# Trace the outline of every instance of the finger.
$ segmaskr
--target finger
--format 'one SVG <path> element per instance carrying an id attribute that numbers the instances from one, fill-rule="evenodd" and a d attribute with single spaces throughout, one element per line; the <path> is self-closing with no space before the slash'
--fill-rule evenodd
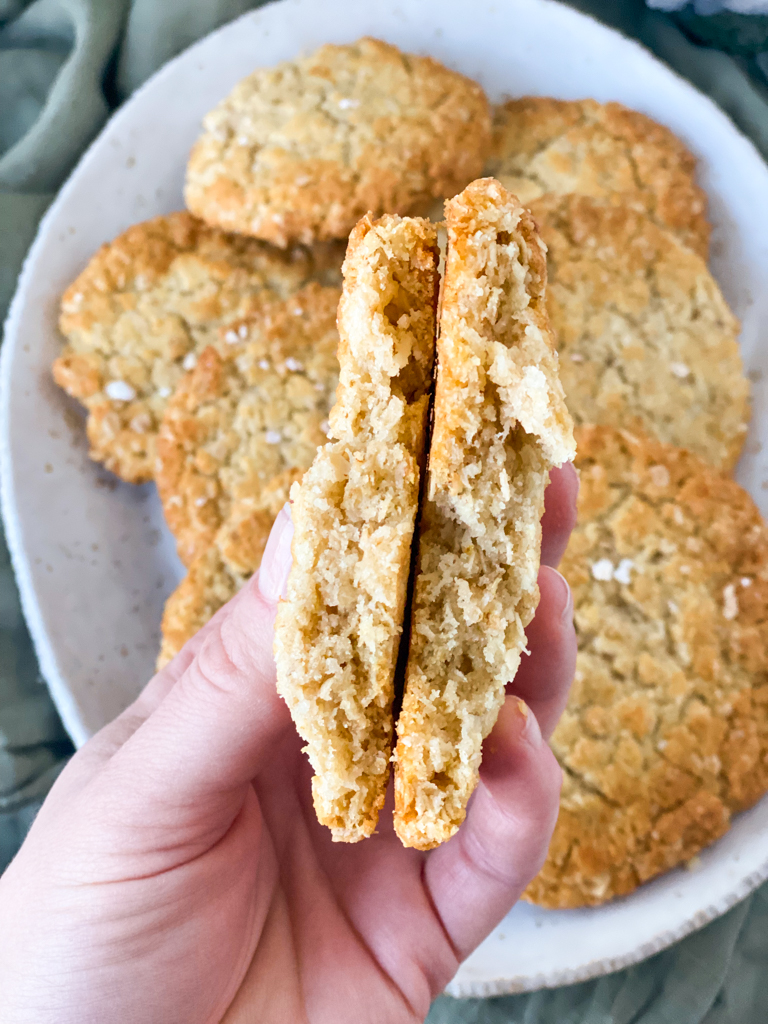
<path id="1" fill-rule="evenodd" d="M 228 615 L 233 604 L 241 595 L 237 594 L 227 605 L 223 606 L 168 664 L 151 678 L 135 701 L 119 715 L 96 733 L 79 749 L 67 765 L 65 783 L 73 789 L 80 788 L 93 776 L 95 772 L 119 750 L 144 722 L 167 694 L 180 676 L 189 666 L 208 635 L 219 626 L 223 618 Z"/>
<path id="2" fill-rule="evenodd" d="M 549 738 L 565 706 L 575 671 L 577 644 L 573 621 L 573 602 L 569 584 L 558 571 L 548 566 L 542 566 L 538 579 L 541 598 L 535 616 L 526 631 L 528 655 L 523 655 L 517 674 L 507 690 L 523 699 L 533 711 L 545 738 Z"/>
<path id="3" fill-rule="evenodd" d="M 123 773 L 132 777 L 136 802 L 174 810 L 176 823 L 188 812 L 200 818 L 208 801 L 213 808 L 222 807 L 227 793 L 233 793 L 253 780 L 275 743 L 291 723 L 287 708 L 277 695 L 272 642 L 277 595 L 284 586 L 292 528 L 289 516 L 281 516 L 273 529 L 263 561 L 264 572 L 248 581 L 237 601 L 203 641 L 195 657 L 158 706 L 114 756 L 109 764 L 110 776 Z"/>
<path id="4" fill-rule="evenodd" d="M 493 731 L 486 741 L 480 782 L 472 798 L 465 823 L 450 841 L 432 852 L 427 858 L 424 877 L 436 910 L 458 954 L 464 959 L 508 912 L 543 863 L 558 813 L 561 772 L 554 756 L 543 739 L 534 715 L 517 697 L 508 697 Z"/>
<path id="5" fill-rule="evenodd" d="M 152 678 L 147 684 L 137 700 L 146 713 L 145 717 L 155 709 L 192 662 L 208 636 L 220 626 L 221 622 L 230 612 L 234 604 L 239 601 L 242 591 L 238 591 L 231 600 L 221 607 L 207 623 L 185 643 L 181 650 L 161 669 Z"/>
<path id="6" fill-rule="evenodd" d="M 233 606 L 241 597 L 242 591 L 237 594 L 213 616 L 167 665 L 153 676 L 133 703 L 118 716 L 95 734 L 77 753 L 74 760 L 85 762 L 92 768 L 108 760 L 136 731 L 159 705 L 183 673 L 189 667 L 208 636 L 220 626 L 224 618 L 229 615 Z"/>
<path id="7" fill-rule="evenodd" d="M 155 674 L 129 708 L 92 739 L 91 744 L 98 739 L 102 754 L 110 755 L 129 738 L 136 729 L 158 706 L 195 659 L 209 636 L 221 628 L 223 622 L 244 597 L 244 591 L 240 590 L 191 638 L 166 666 Z M 290 542 L 293 530 L 289 506 L 285 505 L 275 521 L 263 556 L 259 586 L 262 593 L 270 593 L 271 583 L 264 580 L 265 573 L 283 578 L 290 567 Z"/>
<path id="8" fill-rule="evenodd" d="M 550 482 L 545 492 L 545 510 L 542 520 L 542 537 L 541 560 L 542 564 L 557 567 L 565 551 L 571 533 L 576 521 L 576 505 L 579 487 L 578 474 L 571 463 L 566 463 L 563 467 L 550 471 Z"/>
<path id="9" fill-rule="evenodd" d="M 133 706 L 133 710 L 140 710 L 146 718 L 159 704 L 175 683 L 189 667 L 209 635 L 213 633 L 243 598 L 242 589 L 225 605 L 192 637 L 169 663 L 151 679 Z M 290 506 L 286 504 L 275 520 L 263 554 L 259 573 L 259 588 L 262 594 L 275 603 L 282 594 L 280 588 L 284 585 L 291 562 L 290 546 L 293 533 Z"/>
<path id="10" fill-rule="evenodd" d="M 188 670 L 209 636 L 221 629 L 224 620 L 244 597 L 242 589 L 210 619 L 184 646 L 167 665 L 153 676 L 133 703 L 115 719 L 91 738 L 75 756 L 75 768 L 81 780 L 87 779 L 97 767 L 114 755 L 162 702 L 181 676 Z M 278 516 L 271 532 L 262 561 L 262 570 L 275 575 L 286 574 L 290 563 L 290 539 L 293 531 L 288 505 Z M 265 585 L 260 583 L 260 590 L 265 591 Z"/>

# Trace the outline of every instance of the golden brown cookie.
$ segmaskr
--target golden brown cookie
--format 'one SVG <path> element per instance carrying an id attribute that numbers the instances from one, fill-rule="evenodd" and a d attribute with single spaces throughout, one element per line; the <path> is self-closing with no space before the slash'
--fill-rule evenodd
<path id="1" fill-rule="evenodd" d="M 431 198 L 454 194 L 481 171 L 490 140 L 490 108 L 480 86 L 427 57 L 409 55 L 379 40 L 364 37 L 352 45 L 325 45 L 307 57 L 257 71 L 242 81 L 204 120 L 204 132 L 193 148 L 188 167 L 185 194 L 188 207 L 208 222 L 283 246 L 292 241 L 345 238 L 362 214 L 421 212 Z"/>
<path id="2" fill-rule="evenodd" d="M 614 102 L 600 104 L 593 100 L 567 101 L 541 97 L 524 97 L 495 107 L 492 155 L 486 170 L 497 177 L 526 204 L 545 193 L 577 193 L 601 198 L 611 193 L 628 193 L 658 221 L 706 260 L 708 254 L 710 227 L 706 219 L 706 193 L 695 183 L 696 159 L 670 130 L 642 114 Z"/>
<path id="3" fill-rule="evenodd" d="M 156 480 L 168 524 L 176 539 L 181 560 L 188 566 L 213 545 L 218 547 L 225 565 L 234 573 L 247 576 L 257 568 L 274 518 L 288 497 L 290 486 L 310 465 L 318 447 L 326 441 L 327 422 L 338 379 L 336 311 L 341 290 L 310 283 L 287 300 L 265 299 L 258 314 L 222 329 L 223 344 L 204 350 L 195 369 L 183 378 L 165 411 L 157 441 Z"/>
<path id="4" fill-rule="evenodd" d="M 55 381 L 87 408 L 91 456 L 127 481 L 142 482 L 153 477 L 155 436 L 164 408 L 182 374 L 193 366 L 205 347 L 217 341 L 220 327 L 242 318 L 257 309 L 264 295 L 286 297 L 313 278 L 329 281 L 338 276 L 341 259 L 337 245 L 310 251 L 298 247 L 283 253 L 263 243 L 210 228 L 188 213 L 179 212 L 134 226 L 99 251 L 62 297 L 60 327 L 69 342 L 53 367 Z"/>
<path id="5" fill-rule="evenodd" d="M 596 423 L 640 429 L 662 441 L 689 449 L 714 466 L 728 471 L 737 463 L 746 434 L 749 415 L 749 385 L 744 375 L 738 341 L 739 326 L 703 260 L 637 210 L 586 196 L 543 197 L 530 205 L 548 248 L 548 310 L 560 353 L 562 378 L 568 407 L 576 423 Z"/>
<path id="6" fill-rule="evenodd" d="M 426 494 L 421 515 L 404 699 L 397 727 L 395 798 L 395 829 L 405 845 L 429 849 L 451 837 L 465 818 L 467 802 L 477 783 L 482 743 L 494 724 L 505 695 L 505 686 L 516 674 L 528 624 L 537 605 L 542 513 L 550 468 L 574 457 L 574 443 L 545 306 L 546 253 L 529 212 L 494 179 L 481 179 L 446 204 L 448 245 L 439 330 L 435 400 Z"/>
<path id="7" fill-rule="evenodd" d="M 372 834 L 385 797 L 391 751 L 394 678 L 408 581 L 431 388 L 438 284 L 436 230 L 428 221 L 386 215 L 377 221 L 365 216 L 352 232 L 344 265 L 344 286 L 339 311 L 340 385 L 330 419 L 330 443 L 320 450 L 301 483 L 292 489 L 294 534 L 286 600 L 278 606 L 275 634 L 278 691 L 287 702 L 314 770 L 313 797 L 318 820 L 330 828 L 335 841 L 355 842 Z"/>
<path id="8" fill-rule="evenodd" d="M 551 743 L 565 773 L 560 815 L 545 867 L 527 889 L 526 898 L 546 907 L 574 907 L 598 903 L 629 892 L 656 875 L 684 862 L 728 830 L 731 814 L 752 805 L 768 788 L 768 532 L 747 492 L 691 454 L 635 434 L 604 427 L 582 427 L 576 432 L 580 473 L 579 520 L 561 567 L 573 590 L 579 649 L 576 676 L 566 710 Z"/>

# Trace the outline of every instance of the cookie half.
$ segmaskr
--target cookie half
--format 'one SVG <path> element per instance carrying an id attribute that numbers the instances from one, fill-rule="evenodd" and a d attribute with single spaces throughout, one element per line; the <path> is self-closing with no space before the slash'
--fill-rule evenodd
<path id="1" fill-rule="evenodd" d="M 350 235 L 339 314 L 340 385 L 330 419 L 330 443 L 321 449 L 308 472 L 292 492 L 294 526 L 293 559 L 285 600 L 278 607 L 275 635 L 278 690 L 288 704 L 314 770 L 313 797 L 318 820 L 331 829 L 334 840 L 354 842 L 372 834 L 385 797 L 391 750 L 394 679 L 410 565 L 431 388 L 438 284 L 436 230 L 428 221 L 387 216 L 376 221 L 366 216 Z"/>
<path id="2" fill-rule="evenodd" d="M 583 427 L 577 433 L 580 475 L 579 520 L 561 567 L 572 588 L 579 647 L 576 676 L 566 710 L 550 742 L 565 772 L 560 814 L 545 866 L 527 890 L 526 898 L 546 907 L 573 907 L 596 904 L 627 893 L 654 876 L 686 861 L 728 829 L 732 813 L 750 806 L 768 790 L 768 532 L 749 494 L 690 453 L 610 427 Z"/>
<path id="3" fill-rule="evenodd" d="M 572 195 L 543 197 L 530 205 L 548 248 L 548 311 L 560 353 L 562 378 L 569 410 L 576 422 L 636 428 L 664 442 L 689 449 L 714 466 L 728 471 L 737 463 L 746 435 L 749 416 L 749 386 L 744 374 L 738 341 L 739 325 L 703 260 L 638 210 L 592 198 Z"/>
<path id="4" fill-rule="evenodd" d="M 544 492 L 551 468 L 573 458 L 574 443 L 545 306 L 546 255 L 529 212 L 494 179 L 482 179 L 446 204 L 448 245 L 439 330 L 434 418 L 425 498 L 421 514 L 404 697 L 396 731 L 395 828 L 404 844 L 426 850 L 450 838 L 464 819 L 468 800 L 477 783 L 482 743 L 495 722 L 508 684 L 515 677 L 525 640 L 524 630 L 536 608 Z"/>
<path id="5" fill-rule="evenodd" d="M 707 259 L 710 231 L 706 216 L 706 193 L 695 183 L 696 159 L 670 130 L 642 114 L 614 102 L 601 104 L 593 100 L 567 101 L 541 97 L 524 97 L 495 107 L 492 154 L 486 168 L 526 204 L 545 193 L 575 193 L 598 197 L 614 193 L 628 193 L 661 225 L 676 234 L 682 242 Z"/>
<path id="6" fill-rule="evenodd" d="M 490 106 L 479 85 L 427 57 L 406 54 L 380 40 L 364 38 L 351 45 L 326 45 L 304 58 L 259 70 L 242 81 L 204 120 L 204 132 L 193 148 L 187 170 L 185 195 L 188 208 L 210 223 L 284 246 L 294 239 L 307 243 L 320 239 L 345 238 L 363 214 L 423 212 L 430 199 L 454 194 L 481 172 L 490 141 Z"/>
<path id="7" fill-rule="evenodd" d="M 232 573 L 247 576 L 257 569 L 274 517 L 288 497 L 291 485 L 309 467 L 319 446 L 327 441 L 328 417 L 338 381 L 336 312 L 341 289 L 311 283 L 286 300 L 266 299 L 257 314 L 221 330 L 221 343 L 202 352 L 195 369 L 182 379 L 165 412 L 158 434 L 156 480 L 166 519 L 176 539 L 181 560 L 189 566 L 212 546 L 216 546 Z"/>
<path id="8" fill-rule="evenodd" d="M 330 283 L 338 276 L 342 253 L 336 245 L 310 251 L 297 247 L 284 253 L 256 240 L 224 233 L 181 211 L 136 225 L 102 248 L 63 295 L 59 325 L 68 343 L 52 368 L 55 381 L 87 408 L 91 457 L 129 482 L 145 482 L 154 476 L 156 434 L 165 406 L 184 372 L 194 366 L 203 349 L 219 340 L 219 327 L 241 319 L 257 309 L 264 296 L 287 297 L 313 278 Z"/>

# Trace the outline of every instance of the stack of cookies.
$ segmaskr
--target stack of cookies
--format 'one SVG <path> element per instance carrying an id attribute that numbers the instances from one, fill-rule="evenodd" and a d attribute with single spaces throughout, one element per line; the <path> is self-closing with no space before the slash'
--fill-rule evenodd
<path id="1" fill-rule="evenodd" d="M 68 343 L 53 368 L 56 381 L 86 407 L 91 456 L 128 482 L 155 481 L 187 575 L 165 608 L 159 664 L 165 664 L 257 569 L 271 524 L 294 486 L 295 570 L 277 634 L 281 689 L 309 746 L 318 815 L 340 840 L 369 836 L 382 806 L 391 755 L 396 763 L 396 829 L 407 844 L 429 849 L 458 828 L 477 776 L 482 738 L 492 726 L 499 687 L 511 677 L 535 603 L 536 552 L 515 550 L 508 521 L 519 499 L 537 525 L 541 498 L 527 473 L 561 462 L 567 446 L 545 451 L 540 430 L 535 457 L 521 454 L 467 383 L 453 392 L 438 374 L 428 492 L 416 527 L 431 387 L 437 273 L 434 228 L 419 216 L 465 189 L 446 209 L 455 249 L 443 285 L 439 366 L 463 357 L 450 339 L 472 334 L 494 300 L 457 256 L 456 240 L 469 222 L 491 224 L 491 207 L 512 218 L 510 230 L 496 226 L 496 245 L 531 254 L 534 221 L 548 250 L 548 275 L 529 270 L 526 309 L 536 307 L 559 354 L 565 401 L 575 424 L 582 483 L 578 523 L 562 567 L 574 591 L 579 658 L 571 700 L 552 741 L 565 775 L 560 817 L 547 862 L 526 897 L 547 907 L 573 907 L 605 901 L 690 858 L 725 831 L 732 815 L 768 790 L 767 532 L 750 498 L 730 478 L 746 435 L 750 400 L 739 354 L 737 323 L 706 266 L 709 244 L 705 196 L 695 181 L 695 159 L 669 130 L 618 104 L 525 97 L 491 108 L 480 86 L 435 62 L 367 38 L 252 74 L 208 115 L 187 167 L 186 211 L 137 225 L 103 248 L 62 297 L 61 327 Z M 515 571 L 490 598 L 463 563 L 471 517 L 495 508 L 482 558 L 513 550 Z M 476 621 L 515 622 L 514 639 L 489 658 L 479 654 L 469 619 L 451 613 L 451 583 L 461 577 Z M 402 624 L 412 536 L 419 530 L 404 708 L 393 732 L 394 663 Z M 481 456 L 461 501 L 450 483 L 467 469 L 455 425 L 474 431 Z M 500 467 L 517 482 L 497 509 Z M 361 549 L 375 551 L 380 558 L 368 583 Z M 459 635 L 459 662 L 444 658 Z M 455 559 L 453 578 L 440 576 L 447 559 Z M 519 426 L 524 418 L 519 394 L 512 415 Z M 498 284 L 507 295 L 514 273 Z"/>

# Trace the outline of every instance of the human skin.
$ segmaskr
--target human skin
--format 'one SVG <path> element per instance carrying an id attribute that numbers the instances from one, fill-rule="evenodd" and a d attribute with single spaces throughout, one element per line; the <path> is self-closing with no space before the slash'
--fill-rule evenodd
<path id="1" fill-rule="evenodd" d="M 465 958 L 504 916 L 543 862 L 557 813 L 561 771 L 546 742 L 564 706 L 574 669 L 576 648 L 568 586 L 555 569 L 575 519 L 576 475 L 571 466 L 553 473 L 546 500 L 539 609 L 527 632 L 531 654 L 524 661 L 485 748 L 480 780 L 463 827 L 448 843 L 428 853 L 403 848 L 391 827 L 391 798 L 374 837 L 355 845 L 334 844 L 311 810 L 310 770 L 286 707 L 276 694 L 272 647 L 273 616 L 290 565 L 291 516 L 284 510 L 273 529 L 260 572 L 147 686 L 133 705 L 80 749 L 55 783 L 18 855 L 0 880 L 0 999 L 4 1024 L 289 1024 L 410 1024 L 424 1019 L 431 1003 Z"/>

